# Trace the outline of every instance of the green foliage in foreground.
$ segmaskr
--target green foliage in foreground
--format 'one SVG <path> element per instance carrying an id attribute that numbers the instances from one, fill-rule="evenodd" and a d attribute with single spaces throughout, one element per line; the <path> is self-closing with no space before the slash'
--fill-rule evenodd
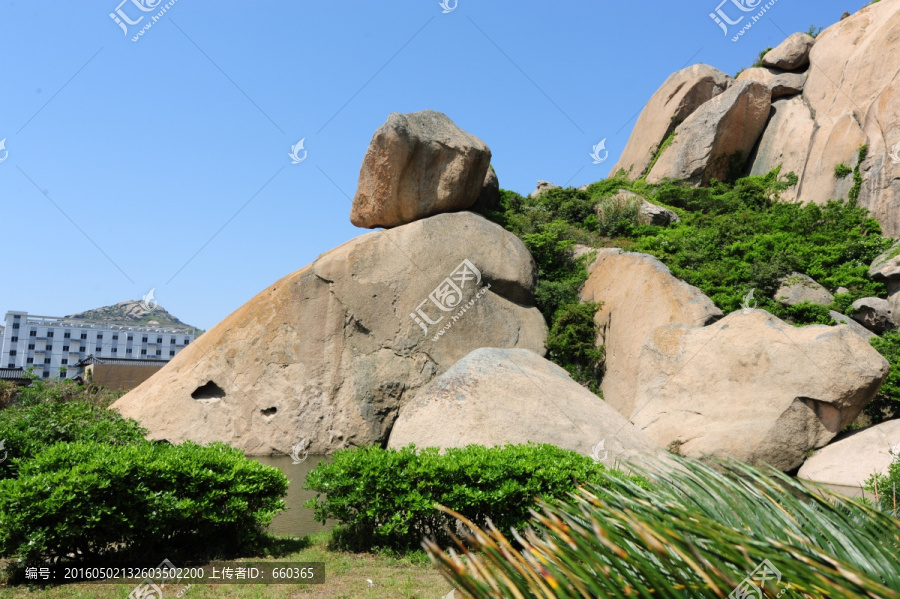
<path id="1" fill-rule="evenodd" d="M 112 553 L 139 558 L 155 555 L 195 557 L 221 555 L 255 543 L 276 513 L 283 510 L 288 481 L 280 471 L 247 459 L 240 450 L 219 443 L 204 447 L 189 442 L 178 446 L 146 443 L 118 446 L 99 443 L 60 443 L 20 464 L 17 478 L 0 481 L 0 555 L 31 563 L 75 555 L 74 559 L 90 559 Z"/>
<path id="2" fill-rule="evenodd" d="M 866 482 L 866 491 L 870 492 L 874 497 L 874 503 L 894 516 L 894 518 L 900 518 L 900 457 L 895 457 L 886 474 L 875 474 Z M 889 451 L 890 443 L 885 442 L 885 450 Z"/>
<path id="3" fill-rule="evenodd" d="M 582 490 L 565 504 L 543 505 L 530 530 L 516 535 L 517 548 L 502 535 L 500 526 L 486 532 L 464 519 L 459 520 L 473 532 L 464 535 L 469 545 L 459 544 L 462 554 L 442 550 L 440 543 L 426 542 L 426 549 L 445 577 L 465 593 L 474 597 L 567 598 L 622 597 L 665 598 L 726 597 L 766 559 L 781 573 L 780 583 L 773 575 L 767 579 L 767 596 L 848 598 L 869 597 L 895 597 L 900 589 L 900 563 L 897 559 L 900 522 L 870 506 L 809 489 L 779 471 L 755 469 L 732 461 L 711 465 L 680 459 L 684 471 L 652 475 L 650 492 L 626 479 L 612 479 L 602 492 Z M 756 587 L 745 587 L 748 597 L 763 596 Z"/>
<path id="4" fill-rule="evenodd" d="M 434 508 L 435 503 L 451 507 L 476 522 L 483 524 L 489 519 L 505 530 L 523 527 L 538 497 L 551 504 L 565 497 L 581 484 L 607 485 L 609 480 L 627 480 L 636 488 L 642 488 L 642 481 L 605 468 L 589 457 L 548 445 L 529 444 L 490 448 L 475 446 L 448 449 L 441 455 L 436 448 L 417 450 L 412 446 L 397 450 L 372 447 L 336 451 L 332 462 L 320 464 L 307 475 L 305 488 L 321 494 L 303 505 L 314 510 L 316 521 L 338 520 L 344 528 L 343 543 L 358 551 L 378 548 L 407 549 L 418 547 L 425 536 L 448 540 L 444 527 L 451 520 Z"/>
<path id="5" fill-rule="evenodd" d="M 111 445 L 122 445 L 142 443 L 147 432 L 136 421 L 123 419 L 117 412 L 80 401 L 57 403 L 43 403 L 27 407 L 12 407 L 0 411 L 0 440 L 5 440 L 5 451 L 9 453 L 7 459 L 0 464 L 0 480 L 15 477 L 20 465 L 26 462 L 58 442 L 96 442 Z"/>

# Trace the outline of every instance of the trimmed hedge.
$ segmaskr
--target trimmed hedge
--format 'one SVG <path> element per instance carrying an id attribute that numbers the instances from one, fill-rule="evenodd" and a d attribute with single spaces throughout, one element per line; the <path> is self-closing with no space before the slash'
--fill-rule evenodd
<path id="1" fill-rule="evenodd" d="M 418 450 L 412 445 L 399 450 L 370 447 L 337 451 L 331 463 L 321 463 L 307 475 L 305 488 L 321 494 L 303 505 L 313 509 L 317 521 L 338 520 L 345 528 L 336 537 L 351 549 L 368 550 L 381 547 L 404 550 L 418 547 L 425 536 L 447 543 L 450 538 L 443 527 L 452 521 L 433 507 L 438 504 L 457 511 L 476 523 L 485 524 L 489 518 L 500 530 L 525 527 L 538 497 L 552 504 L 567 497 L 580 485 L 590 483 L 603 487 L 611 477 L 628 478 L 643 484 L 643 479 L 628 477 L 594 462 L 590 457 L 549 445 L 528 444 L 488 448 L 475 445 L 447 450 L 441 455 L 436 448 Z"/>

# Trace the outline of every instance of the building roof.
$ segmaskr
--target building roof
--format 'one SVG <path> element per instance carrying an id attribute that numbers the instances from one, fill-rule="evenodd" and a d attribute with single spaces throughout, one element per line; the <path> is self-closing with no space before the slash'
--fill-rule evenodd
<path id="1" fill-rule="evenodd" d="M 75 366 L 80 367 L 95 364 L 138 366 L 164 366 L 169 361 L 160 359 L 138 359 L 116 358 L 98 358 L 92 355 L 90 355 L 78 362 Z"/>
<path id="2" fill-rule="evenodd" d="M 9 380 L 29 380 L 26 376 L 24 368 L 0 368 L 0 379 Z"/>

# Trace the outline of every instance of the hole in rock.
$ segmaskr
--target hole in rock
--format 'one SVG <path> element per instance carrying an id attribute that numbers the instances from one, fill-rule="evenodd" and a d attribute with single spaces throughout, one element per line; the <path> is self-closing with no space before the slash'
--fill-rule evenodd
<path id="1" fill-rule="evenodd" d="M 264 416 L 271 416 L 277 413 L 277 407 L 271 407 L 266 409 L 262 409 L 261 412 Z"/>
<path id="2" fill-rule="evenodd" d="M 191 394 L 192 398 L 199 400 L 208 399 L 220 399 L 225 397 L 226 395 L 225 391 L 215 383 L 210 381 L 199 387 Z"/>

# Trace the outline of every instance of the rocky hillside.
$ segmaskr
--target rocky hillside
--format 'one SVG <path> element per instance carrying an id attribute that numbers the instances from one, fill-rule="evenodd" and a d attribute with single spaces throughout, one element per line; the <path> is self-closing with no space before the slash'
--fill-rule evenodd
<path id="1" fill-rule="evenodd" d="M 112 324 L 129 325 L 138 325 L 156 327 L 173 327 L 188 328 L 200 332 L 197 328 L 183 322 L 159 305 L 148 305 L 138 300 L 122 301 L 117 304 L 94 309 L 64 317 L 68 319 L 93 321 Z"/>

